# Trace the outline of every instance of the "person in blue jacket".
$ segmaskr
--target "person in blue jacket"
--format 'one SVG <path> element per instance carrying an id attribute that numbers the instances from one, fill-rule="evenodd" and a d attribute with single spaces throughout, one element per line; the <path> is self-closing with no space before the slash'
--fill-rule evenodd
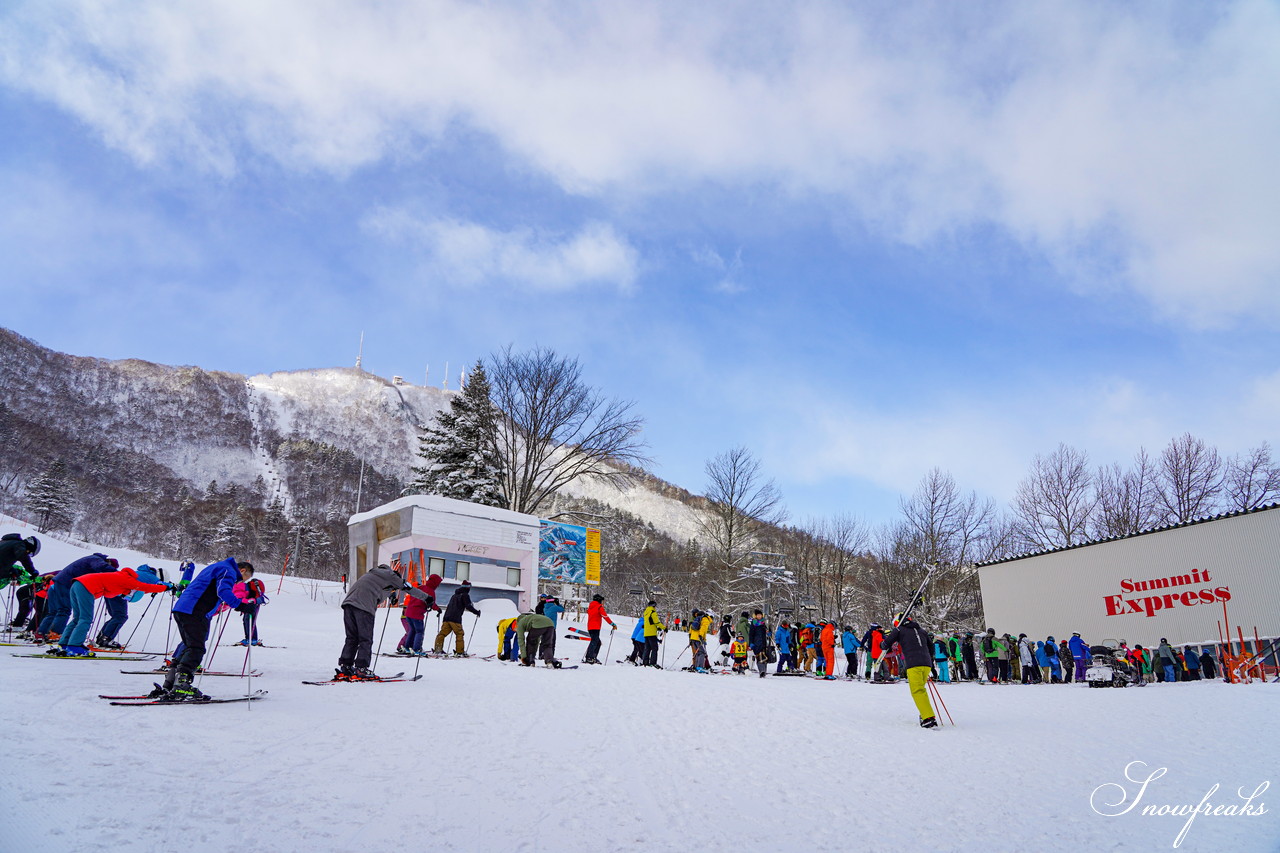
<path id="1" fill-rule="evenodd" d="M 1048 684 L 1053 682 L 1051 665 L 1047 651 L 1045 641 L 1036 641 L 1034 653 L 1036 664 L 1040 670 L 1042 683 Z"/>
<path id="2" fill-rule="evenodd" d="M 71 613 L 71 588 L 74 581 L 85 575 L 113 571 L 119 568 L 119 561 L 100 553 L 95 553 L 74 561 L 63 569 L 56 575 L 47 595 L 45 613 L 38 627 L 36 639 L 38 643 L 47 640 L 51 643 L 64 632 Z"/>
<path id="3" fill-rule="evenodd" d="M 797 668 L 794 654 L 794 636 L 789 621 L 783 619 L 775 633 L 775 643 L 778 654 L 778 660 L 776 672 L 793 671 Z"/>
<path id="4" fill-rule="evenodd" d="M 1200 657 L 1192 646 L 1186 646 L 1184 652 L 1184 660 L 1189 680 L 1200 680 Z"/>
<path id="5" fill-rule="evenodd" d="M 1074 661 L 1074 681 L 1079 682 L 1084 682 L 1087 665 L 1091 658 L 1089 647 L 1077 631 L 1072 637 L 1068 644 Z"/>
<path id="6" fill-rule="evenodd" d="M 943 634 L 931 639 L 932 654 L 938 681 L 945 683 L 950 683 L 949 665 L 946 638 Z"/>
<path id="7" fill-rule="evenodd" d="M 230 557 L 210 565 L 198 573 L 179 597 L 173 608 L 173 617 L 181 639 L 162 687 L 152 692 L 158 695 L 161 690 L 166 698 L 187 701 L 198 701 L 206 697 L 192 683 L 193 675 L 203 660 L 210 627 L 210 621 L 222 603 L 241 613 L 250 612 L 253 605 L 240 599 L 234 592 L 235 585 L 252 577 L 255 568 L 247 561 L 238 563 L 234 558 Z"/>
<path id="8" fill-rule="evenodd" d="M 645 644 L 644 629 L 644 623 L 643 619 L 638 619 L 632 633 L 631 638 L 633 645 L 633 652 L 625 659 L 638 666 L 643 664 L 644 648 Z"/>
<path id="9" fill-rule="evenodd" d="M 844 625 L 841 637 L 842 648 L 846 658 L 846 677 L 852 679 L 856 677 L 858 652 L 861 648 L 861 644 L 858 640 L 855 627 L 850 625 Z"/>
<path id="10" fill-rule="evenodd" d="M 564 612 L 564 608 L 555 596 L 548 596 L 543 606 L 542 613 L 553 621 L 553 627 L 558 628 L 558 617 Z"/>
<path id="11" fill-rule="evenodd" d="M 1052 682 L 1059 683 L 1063 680 L 1060 666 L 1059 653 L 1060 651 L 1057 642 L 1053 636 L 1048 636 L 1045 642 L 1044 649 L 1045 656 L 1048 661 L 1050 668 Z"/>

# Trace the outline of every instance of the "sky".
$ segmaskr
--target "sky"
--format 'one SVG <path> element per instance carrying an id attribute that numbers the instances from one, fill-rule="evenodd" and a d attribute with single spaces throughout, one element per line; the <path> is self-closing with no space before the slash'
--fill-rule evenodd
<path id="1" fill-rule="evenodd" d="M 951 472 L 962 487 L 1007 504 L 1035 456 L 1066 442 L 1106 465 L 1190 431 L 1230 455 L 1275 439 L 1280 407 L 1280 6 L 1274 2 L 891 4 L 325 2 L 9 2 L 0 7 L 0 294 L 7 326 L 60 352 L 254 373 L 354 364 L 363 331 L 365 369 L 431 385 L 501 348 L 545 346 L 579 359 L 590 384 L 635 404 L 658 476 L 700 493 L 707 459 L 741 444 L 780 487 L 793 522 L 844 513 L 883 523 L 932 467 Z"/>

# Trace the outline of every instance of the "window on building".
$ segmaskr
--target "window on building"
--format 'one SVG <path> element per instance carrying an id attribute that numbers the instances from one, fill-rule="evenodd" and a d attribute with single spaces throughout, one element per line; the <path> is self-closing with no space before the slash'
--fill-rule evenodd
<path id="1" fill-rule="evenodd" d="M 507 568 L 507 584 L 514 587 L 519 587 L 521 584 L 521 568 Z"/>
<path id="2" fill-rule="evenodd" d="M 456 561 L 456 579 L 459 581 L 470 580 L 470 563 L 466 561 Z"/>
<path id="3" fill-rule="evenodd" d="M 453 577 L 453 575 L 447 573 L 447 566 L 446 561 L 442 558 L 438 558 L 432 557 L 428 562 L 429 574 L 436 574 L 442 577 Z"/>

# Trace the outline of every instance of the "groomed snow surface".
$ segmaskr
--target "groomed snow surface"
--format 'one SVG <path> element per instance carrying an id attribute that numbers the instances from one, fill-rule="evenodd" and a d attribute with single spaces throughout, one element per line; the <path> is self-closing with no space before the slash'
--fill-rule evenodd
<path id="1" fill-rule="evenodd" d="M 630 620 L 615 635 L 607 666 L 555 672 L 481 660 L 421 660 L 419 683 L 303 686 L 331 675 L 343 638 L 337 585 L 287 579 L 264 576 L 273 599 L 261 612 L 262 640 L 285 649 L 252 649 L 252 666 L 266 672 L 250 686 L 271 691 L 261 702 L 193 707 L 113 707 L 96 695 L 146 692 L 152 679 L 119 673 L 149 665 L 0 657 L 0 708 L 4 718 L 1 851 L 630 851 L 1140 851 L 1172 849 L 1187 817 L 1141 815 L 1143 806 L 1198 805 L 1215 784 L 1210 805 L 1242 805 L 1236 789 L 1252 792 L 1280 769 L 1280 737 L 1275 736 L 1280 685 L 1198 683 L 1102 691 L 1079 686 L 941 686 L 956 727 L 921 731 L 906 686 L 663 672 L 613 664 L 628 652 Z M 1280 851 L 1280 823 L 1268 789 L 1252 802 L 1267 805 L 1262 816 L 1197 816 L 1178 849 L 1189 851 Z M 1120 782 L 1133 798 L 1141 786 L 1124 778 L 1168 770 L 1148 785 L 1136 809 L 1111 817 Z M 89 551 L 48 539 L 36 565 L 48 571 Z M 482 617 L 470 651 L 488 655 L 496 650 L 496 611 Z M 246 679 L 207 677 L 200 687 L 215 696 L 244 695 Z M 134 637 L 151 650 L 164 647 L 166 623 L 147 618 Z M 245 649 L 219 647 L 212 668 L 241 670 Z M 382 674 L 414 669 L 414 659 L 390 658 L 376 664 Z M 688 662 L 682 651 L 673 634 L 664 653 L 668 668 Z M 559 638 L 557 654 L 578 660 L 586 644 Z M 396 610 L 382 648 L 392 649 L 400 634 Z M 240 639 L 239 620 L 228 623 L 222 643 Z M 146 558 L 117 550 L 124 566 Z"/>

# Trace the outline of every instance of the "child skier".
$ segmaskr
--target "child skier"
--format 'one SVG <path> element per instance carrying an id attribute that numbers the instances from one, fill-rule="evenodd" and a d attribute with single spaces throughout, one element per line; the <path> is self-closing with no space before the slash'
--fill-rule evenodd
<path id="1" fill-rule="evenodd" d="M 242 614 L 242 620 L 245 638 L 236 645 L 244 646 L 252 645 L 257 646 L 262 645 L 258 637 L 256 621 L 261 605 L 267 603 L 267 599 L 265 595 L 265 585 L 260 579 L 252 579 L 246 582 L 242 581 L 233 587 L 235 595 L 244 601 L 246 609 Z"/>
<path id="2" fill-rule="evenodd" d="M 730 647 L 730 655 L 733 661 L 733 671 L 738 673 L 747 671 L 747 659 L 749 647 L 745 640 L 743 635 L 739 633 Z"/>

